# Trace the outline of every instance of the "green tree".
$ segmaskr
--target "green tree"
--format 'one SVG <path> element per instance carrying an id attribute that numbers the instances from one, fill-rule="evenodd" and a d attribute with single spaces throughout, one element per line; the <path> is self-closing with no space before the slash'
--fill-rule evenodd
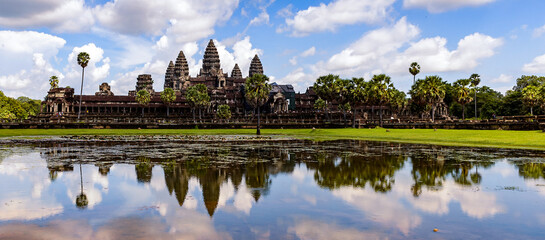
<path id="1" fill-rule="evenodd" d="M 260 108 L 268 99 L 271 87 L 268 83 L 269 79 L 266 75 L 258 74 L 254 74 L 246 80 L 244 87 L 245 89 L 245 97 L 248 102 L 254 107 L 254 111 L 257 107 L 258 121 L 257 126 L 257 130 L 256 134 L 260 136 Z"/>
<path id="2" fill-rule="evenodd" d="M 90 57 L 88 53 L 84 52 L 80 52 L 78 55 L 77 59 L 78 65 L 80 65 L 82 68 L 82 78 L 80 92 L 80 97 L 78 115 L 78 121 L 79 121 L 81 113 L 82 98 L 82 94 L 84 77 L 84 70 L 87 66 L 90 60 Z"/>
<path id="3" fill-rule="evenodd" d="M 481 80 L 479 75 L 475 73 L 471 75 L 469 79 L 475 95 L 474 99 L 475 103 L 475 118 L 479 117 L 478 116 L 477 107 L 477 87 L 480 83 Z"/>
<path id="4" fill-rule="evenodd" d="M 351 81 L 351 91 L 349 95 L 350 97 L 350 101 L 349 101 L 353 107 L 353 116 L 352 127 L 355 128 L 355 120 L 357 112 L 358 107 L 361 107 L 365 105 L 369 102 L 368 89 L 369 84 L 363 79 L 365 78 L 352 78 Z"/>
<path id="5" fill-rule="evenodd" d="M 420 94 L 431 107 L 431 116 L 433 123 L 434 121 L 436 106 L 442 102 L 446 92 L 446 85 L 439 76 L 428 76 L 423 80 L 420 90 L 419 88 Z"/>
<path id="6" fill-rule="evenodd" d="M 408 103 L 407 99 L 406 98 L 406 94 L 402 91 L 395 89 L 397 88 L 392 88 L 390 92 L 388 93 L 390 94 L 389 99 L 389 106 L 392 112 L 398 114 L 405 109 Z"/>
<path id="7" fill-rule="evenodd" d="M 468 102 L 469 104 L 473 99 L 470 94 L 470 88 L 469 90 L 470 80 L 468 79 L 459 79 L 454 83 L 455 93 L 455 101 L 462 105 L 462 119 L 465 120 L 465 106 Z"/>
<path id="8" fill-rule="evenodd" d="M 319 77 L 314 84 L 313 88 L 319 98 L 325 100 L 326 104 L 326 116 L 328 120 L 330 120 L 329 111 L 329 104 L 335 99 L 336 95 L 334 83 L 338 80 L 340 79 L 338 75 L 329 74 L 329 75 Z"/>
<path id="9" fill-rule="evenodd" d="M 380 108 L 380 125 L 382 128 L 383 122 L 383 108 L 389 101 L 390 93 L 393 88 L 390 77 L 384 74 L 380 74 L 378 75 L 374 75 L 370 82 L 369 81 L 368 94 L 369 100 L 371 104 L 378 105 Z"/>
<path id="10" fill-rule="evenodd" d="M 176 95 L 175 91 L 171 88 L 166 87 L 168 88 L 163 89 L 165 90 L 161 93 L 160 97 L 163 102 L 167 107 L 167 118 L 169 115 L 169 110 L 170 104 L 176 100 Z"/>
<path id="11" fill-rule="evenodd" d="M 325 110 L 326 106 L 326 105 L 325 101 L 321 98 L 319 98 L 315 101 L 314 105 L 314 109 L 319 110 L 317 111 L 321 111 Z"/>
<path id="12" fill-rule="evenodd" d="M 231 111 L 229 106 L 225 104 L 221 104 L 223 105 L 219 105 L 216 113 L 217 117 L 221 119 L 230 119 L 231 117 Z"/>
<path id="13" fill-rule="evenodd" d="M 533 115 L 533 107 L 538 105 L 540 98 L 539 94 L 540 90 L 539 90 L 542 86 L 529 85 L 522 89 L 523 102 L 530 107 L 530 115 Z"/>
<path id="14" fill-rule="evenodd" d="M 414 85 L 416 81 L 415 79 L 416 75 L 420 72 L 420 65 L 416 62 L 412 62 L 410 66 L 409 71 L 413 76 L 413 83 Z"/>
<path id="15" fill-rule="evenodd" d="M 202 108 L 209 105 L 210 101 L 210 97 L 208 94 L 208 90 L 205 84 L 197 84 L 196 85 L 189 87 L 187 91 L 186 92 L 186 99 L 191 107 L 192 109 L 194 123 L 195 121 L 195 112 L 197 108 L 199 111 L 199 118 L 201 121 L 202 117 Z"/>
<path id="16" fill-rule="evenodd" d="M 343 117 L 345 126 L 346 126 L 346 118 L 347 112 L 351 110 L 351 104 L 353 97 L 351 96 L 353 91 L 354 85 L 352 81 L 347 79 L 341 79 L 339 78 L 334 81 L 333 86 L 333 90 L 335 94 L 335 100 L 337 101 L 339 108 L 343 113 Z"/>
<path id="17" fill-rule="evenodd" d="M 50 89 L 58 88 L 59 80 L 57 76 L 51 76 L 49 80 L 50 85 Z"/>
<path id="18" fill-rule="evenodd" d="M 142 118 L 144 115 L 144 107 L 148 106 L 151 100 L 151 96 L 149 92 L 145 89 L 143 89 L 138 91 L 135 97 L 135 99 L 141 106 L 142 104 Z"/>

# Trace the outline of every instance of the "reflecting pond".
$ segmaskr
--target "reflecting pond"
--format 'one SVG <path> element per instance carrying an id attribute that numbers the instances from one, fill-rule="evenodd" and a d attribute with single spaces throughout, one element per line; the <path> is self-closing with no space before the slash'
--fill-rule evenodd
<path id="1" fill-rule="evenodd" d="M 313 142 L 296 140 L 243 142 L 233 140 L 229 141 L 154 141 L 132 142 L 56 143 L 46 142 L 4 144 L 0 148 L 0 238 L 31 239 L 305 239 L 538 239 L 545 235 L 545 152 L 525 150 L 462 148 L 377 142 L 350 141 Z"/>

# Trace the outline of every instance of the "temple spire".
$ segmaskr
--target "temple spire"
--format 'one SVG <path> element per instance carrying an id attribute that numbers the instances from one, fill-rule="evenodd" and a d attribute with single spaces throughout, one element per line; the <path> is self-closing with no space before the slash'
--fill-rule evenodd
<path id="1" fill-rule="evenodd" d="M 200 75 L 205 75 L 210 76 L 218 74 L 220 70 L 220 61 L 218 52 L 216 48 L 212 39 L 211 38 L 206 48 L 203 60 L 203 63 Z"/>
<path id="2" fill-rule="evenodd" d="M 183 76 L 189 76 L 189 70 L 187 61 L 183 52 L 184 51 L 180 51 L 178 56 L 176 60 L 176 63 L 174 69 L 174 76 L 177 78 L 179 78 Z"/>
<path id="3" fill-rule="evenodd" d="M 168 67 L 166 71 L 165 76 L 164 88 L 173 88 L 173 83 L 175 78 L 174 77 L 174 70 L 175 66 L 173 62 L 171 60 Z"/>
<path id="4" fill-rule="evenodd" d="M 263 67 L 259 58 L 257 54 L 256 54 L 252 60 L 250 66 L 249 73 L 249 77 L 251 77 L 256 74 L 264 74 Z"/>
<path id="5" fill-rule="evenodd" d="M 242 74 L 240 69 L 238 65 L 239 64 L 235 64 L 235 65 L 232 71 L 231 76 L 233 78 L 242 78 Z"/>

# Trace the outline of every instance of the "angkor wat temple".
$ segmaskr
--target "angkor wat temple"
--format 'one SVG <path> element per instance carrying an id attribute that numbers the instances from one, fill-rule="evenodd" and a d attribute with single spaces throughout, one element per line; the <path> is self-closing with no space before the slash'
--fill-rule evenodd
<path id="1" fill-rule="evenodd" d="M 191 118 L 192 114 L 190 106 L 186 100 L 185 93 L 188 87 L 198 84 L 203 84 L 207 86 L 211 104 L 205 110 L 205 117 L 212 118 L 219 105 L 226 104 L 230 107 L 233 117 L 243 116 L 254 109 L 247 103 L 244 96 L 244 84 L 246 80 L 237 63 L 233 68 L 230 75 L 221 68 L 219 55 L 213 41 L 210 40 L 205 51 L 202 66 L 197 76 L 193 77 L 189 75 L 189 65 L 182 50 L 174 62 L 170 61 L 165 73 L 164 88 L 173 88 L 177 95 L 176 100 L 169 105 L 171 117 L 184 118 Z M 95 95 L 82 95 L 81 115 L 87 117 L 109 117 L 140 116 L 144 107 L 144 116 L 166 116 L 167 107 L 160 98 L 160 92 L 156 92 L 153 88 L 153 80 L 150 74 L 143 74 L 138 76 L 135 88 L 126 95 L 119 96 L 113 94 L 108 83 L 102 83 Z M 272 83 L 272 89 L 269 95 L 269 99 L 262 109 L 264 113 L 280 114 L 285 113 L 310 112 L 317 97 L 310 87 L 305 93 L 295 93 L 293 85 L 280 85 Z M 42 112 L 39 117 L 43 121 L 49 118 L 72 118 L 78 115 L 80 95 L 74 95 L 74 88 L 52 88 L 42 104 Z M 256 54 L 251 62 L 247 77 L 256 74 L 264 74 L 263 66 L 259 58 Z M 148 106 L 141 106 L 135 99 L 136 92 L 144 88 L 151 93 L 151 100 Z"/>

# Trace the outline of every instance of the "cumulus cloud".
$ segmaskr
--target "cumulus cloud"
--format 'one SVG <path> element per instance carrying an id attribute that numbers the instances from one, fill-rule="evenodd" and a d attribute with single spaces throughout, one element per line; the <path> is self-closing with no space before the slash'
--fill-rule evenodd
<path id="1" fill-rule="evenodd" d="M 84 0 L 28 0 L 24 1 L 8 0 L 8 4 L 4 1 L 0 10 L 0 26 L 15 28 L 40 27 L 48 27 L 58 32 L 79 32 L 88 30 L 94 23 L 94 18 L 89 8 L 85 6 Z"/>
<path id="2" fill-rule="evenodd" d="M 65 76 L 64 84 L 65 84 L 78 89 L 81 83 L 82 68 L 77 64 L 77 57 L 80 52 L 86 52 L 89 54 L 90 58 L 88 65 L 85 69 L 84 90 L 84 94 L 94 94 L 98 89 L 98 85 L 108 77 L 110 68 L 110 60 L 108 57 L 104 57 L 104 50 L 93 43 L 90 43 L 83 46 L 73 48 L 67 59 L 68 63 L 64 70 Z"/>
<path id="3" fill-rule="evenodd" d="M 500 74 L 500 76 L 491 80 L 492 83 L 508 83 L 512 82 L 515 78 L 513 76 L 504 74 Z"/>
<path id="4" fill-rule="evenodd" d="M 438 13 L 463 7 L 470 6 L 474 7 L 490 3 L 496 0 L 404 0 L 403 5 L 406 8 L 423 8 L 427 9 L 430 13 Z"/>
<path id="5" fill-rule="evenodd" d="M 524 72 L 531 73 L 544 73 L 545 71 L 545 54 L 543 55 L 541 55 L 534 58 L 532 62 L 525 64 L 524 65 L 522 69 Z"/>
<path id="6" fill-rule="evenodd" d="M 13 97 L 17 97 L 23 95 L 38 98 L 43 97 L 43 93 L 48 89 L 48 80 L 51 75 L 57 75 L 61 80 L 61 84 L 63 77 L 61 73 L 53 68 L 50 63 L 55 58 L 59 51 L 66 43 L 64 39 L 48 34 L 31 31 L 0 31 L 0 54 L 3 58 L 0 58 L 0 73 L 5 75 L 0 75 L 0 86 L 6 95 Z M 31 84 L 34 87 L 30 88 Z"/>
<path id="7" fill-rule="evenodd" d="M 334 55 L 326 62 L 320 62 L 313 69 L 318 70 L 327 70 L 325 72 L 358 74 L 363 75 L 371 73 L 384 72 L 391 74 L 405 74 L 410 63 L 416 61 L 428 71 L 435 72 L 441 72 L 470 70 L 479 65 L 479 60 L 493 56 L 496 49 L 503 44 L 503 39 L 495 38 L 479 33 L 468 35 L 459 41 L 457 49 L 449 50 L 446 46 L 447 40 L 442 37 L 426 38 L 417 40 L 420 30 L 415 26 L 407 22 L 405 18 L 401 18 L 395 25 L 371 31 L 339 53 Z M 407 45 L 406 49 L 402 50 Z"/>
<path id="8" fill-rule="evenodd" d="M 105 27 L 124 34 L 136 34 L 159 35 L 163 33 L 165 29 L 175 35 L 184 42 L 194 41 L 213 34 L 215 25 L 230 18 L 231 15 L 238 5 L 238 0 L 219 0 L 207 1 L 175 0 L 149 1 L 143 0 L 117 0 L 97 7 L 93 9 L 100 24 Z"/>
<path id="9" fill-rule="evenodd" d="M 289 18 L 285 19 L 286 25 L 277 29 L 278 32 L 289 31 L 294 36 L 305 36 L 311 33 L 329 31 L 335 31 L 339 26 L 361 23 L 374 24 L 382 21 L 386 19 L 394 0 L 383 0 L 379 1 L 371 0 L 336 0 L 326 5 L 322 3 L 318 6 L 312 6 L 305 10 L 298 11 L 293 18 Z"/>

